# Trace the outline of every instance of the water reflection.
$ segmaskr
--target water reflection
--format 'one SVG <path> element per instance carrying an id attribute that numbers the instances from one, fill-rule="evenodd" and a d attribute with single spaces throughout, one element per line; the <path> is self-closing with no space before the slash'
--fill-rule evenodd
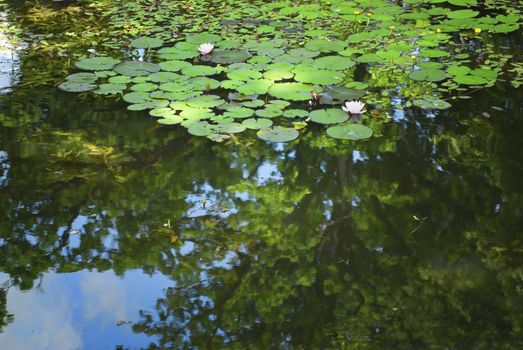
<path id="1" fill-rule="evenodd" d="M 506 90 L 505 86 L 476 95 L 475 100 L 456 103 L 452 111 L 426 115 L 412 110 L 396 111 L 392 122 L 376 124 L 376 136 L 367 142 L 341 143 L 322 136 L 313 127 L 295 144 L 266 145 L 247 133 L 235 144 L 214 144 L 173 127 L 158 126 L 145 114 L 128 112 L 119 101 L 80 95 L 71 96 L 47 87 L 30 88 L 19 86 L 0 100 L 0 266 L 6 284 L 0 291 L 0 341 L 4 349 L 23 349 L 192 348 L 255 348 L 414 349 L 441 348 L 456 349 L 519 348 L 523 346 L 522 249 L 521 239 L 523 195 L 521 91 Z M 493 110 L 491 104 L 504 105 L 505 111 Z"/>
<path id="2" fill-rule="evenodd" d="M 125 278 L 116 277 L 112 272 L 101 273 L 81 271 L 74 274 L 45 273 L 40 280 L 38 287 L 24 293 L 14 287 L 10 288 L 8 294 L 8 308 L 15 316 L 15 320 L 0 335 L 3 350 L 33 349 L 66 350 L 77 349 L 114 348 L 116 344 L 125 345 L 132 344 L 132 348 L 145 347 L 151 339 L 133 332 L 128 323 L 135 318 L 140 308 L 151 308 L 165 288 L 173 283 L 163 276 L 148 276 L 136 271 L 127 271 Z"/>

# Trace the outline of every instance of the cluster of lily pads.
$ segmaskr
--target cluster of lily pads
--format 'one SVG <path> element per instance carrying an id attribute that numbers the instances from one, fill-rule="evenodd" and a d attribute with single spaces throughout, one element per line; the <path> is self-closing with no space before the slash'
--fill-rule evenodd
<path id="1" fill-rule="evenodd" d="M 217 4 L 210 2 L 175 2 L 160 0 L 153 5 L 146 1 L 127 2 L 119 0 L 111 3 L 111 10 L 107 13 L 109 24 L 133 35 L 139 32 L 149 35 L 132 40 L 131 46 L 141 52 L 133 60 L 122 62 L 109 57 L 83 57 L 75 66 L 88 72 L 72 74 L 59 88 L 68 91 L 91 91 L 100 94 L 121 94 L 131 110 L 147 110 L 163 124 L 179 124 L 186 127 L 190 133 L 221 141 L 245 129 L 258 129 L 259 138 L 281 141 L 294 139 L 309 122 L 326 125 L 327 134 L 334 138 L 357 139 L 371 137 L 372 130 L 341 109 L 344 102 L 362 98 L 371 105 L 374 114 L 385 115 L 393 108 L 415 107 L 431 110 L 449 109 L 453 99 L 471 98 L 470 94 L 478 89 L 493 86 L 501 75 L 509 71 L 504 66 L 518 67 L 514 53 L 507 52 L 494 40 L 497 36 L 517 31 L 521 25 L 521 11 L 497 0 L 480 4 L 475 0 L 426 0 L 406 1 L 398 4 L 379 0 L 277 2 L 226 0 Z M 183 37 L 174 28 L 185 28 Z"/>
<path id="2" fill-rule="evenodd" d="M 232 134 L 251 129 L 258 130 L 257 136 L 264 140 L 279 142 L 291 141 L 299 137 L 299 131 L 310 121 L 327 126 L 326 133 L 333 138 L 355 140 L 369 138 L 373 130 L 361 124 L 348 121 L 351 117 L 362 113 L 362 108 L 357 109 L 340 106 L 346 101 L 362 97 L 366 91 L 350 88 L 354 83 L 345 72 L 356 64 L 349 58 L 328 54 L 337 49 L 327 40 L 312 41 L 303 48 L 290 49 L 286 53 L 281 47 L 286 41 L 247 42 L 238 49 L 240 43 L 222 40 L 217 34 L 202 33 L 189 36 L 172 47 L 163 47 L 163 41 L 156 38 L 139 38 L 131 42 L 132 48 L 146 50 L 150 55 L 154 49 L 159 49 L 155 54 L 158 64 L 140 59 L 125 62 L 109 57 L 85 57 L 76 62 L 76 67 L 91 72 L 82 72 L 71 74 L 59 89 L 72 92 L 93 91 L 102 95 L 122 94 L 123 100 L 129 103 L 128 110 L 149 110 L 150 115 L 158 118 L 159 123 L 169 125 L 179 124 L 187 128 L 189 133 L 219 141 L 230 138 Z"/>

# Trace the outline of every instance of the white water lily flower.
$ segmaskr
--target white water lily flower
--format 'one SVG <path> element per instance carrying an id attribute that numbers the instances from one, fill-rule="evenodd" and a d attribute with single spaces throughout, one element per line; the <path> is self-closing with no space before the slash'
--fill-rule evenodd
<path id="1" fill-rule="evenodd" d="M 210 43 L 207 43 L 199 45 L 198 49 L 201 55 L 206 55 L 210 54 L 213 50 L 214 48 L 214 44 Z"/>
<path id="2" fill-rule="evenodd" d="M 347 102 L 346 102 L 344 106 L 342 106 L 343 111 L 344 111 L 351 114 L 362 114 L 366 112 L 366 110 L 364 110 L 365 106 L 365 104 L 360 101 L 356 100 L 353 101 Z"/>

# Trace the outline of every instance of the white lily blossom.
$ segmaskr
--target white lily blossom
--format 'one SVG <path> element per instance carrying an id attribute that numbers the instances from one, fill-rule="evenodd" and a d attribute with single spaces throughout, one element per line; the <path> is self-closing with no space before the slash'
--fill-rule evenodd
<path id="1" fill-rule="evenodd" d="M 205 43 L 198 46 L 198 49 L 201 55 L 206 55 L 210 54 L 213 50 L 214 48 L 214 44 L 210 43 Z"/>
<path id="2" fill-rule="evenodd" d="M 344 106 L 342 106 L 342 110 L 350 114 L 362 114 L 366 112 L 366 110 L 364 110 L 366 104 L 362 102 L 357 100 L 353 100 L 355 101 L 346 102 Z"/>

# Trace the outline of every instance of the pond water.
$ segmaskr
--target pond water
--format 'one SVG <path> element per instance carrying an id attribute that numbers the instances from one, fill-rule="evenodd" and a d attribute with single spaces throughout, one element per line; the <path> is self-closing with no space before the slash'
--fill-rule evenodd
<path id="1" fill-rule="evenodd" d="M 309 125 L 296 141 L 285 143 L 265 142 L 256 137 L 256 130 L 248 130 L 223 143 L 189 134 L 184 127 L 159 125 L 146 111 L 130 111 L 122 99 L 89 93 L 75 94 L 57 89 L 81 54 L 92 44 L 72 34 L 93 24 L 84 16 L 92 2 L 41 2 L 44 9 L 23 7 L 15 1 L 0 1 L 5 27 L 16 26 L 15 34 L 1 35 L 0 70 L 0 350 L 39 349 L 467 349 L 522 349 L 523 337 L 523 91 L 506 78 L 492 86 L 472 92 L 471 99 L 456 99 L 448 110 L 405 108 L 402 98 L 392 97 L 386 123 L 374 120 L 374 137 L 358 141 L 336 140 L 325 135 L 322 125 Z M 42 35 L 60 31 L 74 33 L 42 43 Z M 521 51 L 521 28 L 510 43 L 512 52 Z M 40 17 L 39 26 L 30 20 L 36 10 Z M 136 1 L 144 6 L 153 6 L 154 1 Z M 370 92 L 367 101 L 382 101 Z M 97 32 L 96 40 L 111 34 Z M 106 52 L 117 55 L 112 46 Z"/>

